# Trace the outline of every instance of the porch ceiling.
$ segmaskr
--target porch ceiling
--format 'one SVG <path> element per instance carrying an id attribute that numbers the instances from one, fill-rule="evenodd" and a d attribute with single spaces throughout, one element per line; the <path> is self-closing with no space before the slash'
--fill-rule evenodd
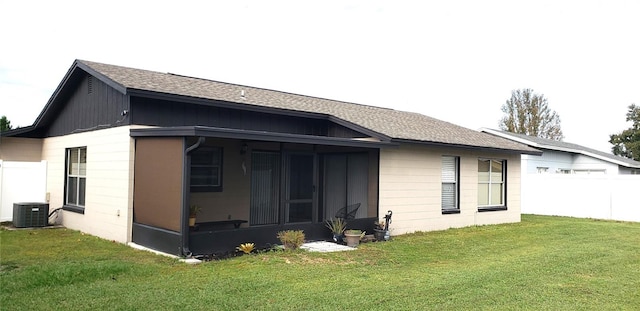
<path id="1" fill-rule="evenodd" d="M 209 137 L 239 139 L 265 141 L 294 143 L 323 145 L 344 146 L 374 148 L 380 148 L 398 145 L 388 141 L 383 141 L 373 138 L 361 139 L 363 138 L 344 138 L 306 135 L 272 132 L 268 132 L 211 127 L 199 126 L 181 126 L 179 127 L 163 127 L 132 129 L 130 131 L 130 137 Z"/>

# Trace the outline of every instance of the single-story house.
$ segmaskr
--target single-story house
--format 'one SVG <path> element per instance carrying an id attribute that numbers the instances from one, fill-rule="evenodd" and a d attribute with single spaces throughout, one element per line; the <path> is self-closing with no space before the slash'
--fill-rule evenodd
<path id="1" fill-rule="evenodd" d="M 524 144 L 459 126 L 420 114 L 300 95 L 179 75 L 76 60 L 68 71 L 33 125 L 3 133 L 0 142 L 7 161 L 47 161 L 47 197 L 51 209 L 61 206 L 63 226 L 120 242 L 133 243 L 176 255 L 206 254 L 233 249 L 241 243 L 253 242 L 260 246 L 278 242 L 276 232 L 287 229 L 302 229 L 310 240 L 331 238 L 323 223 L 347 207 L 354 216 L 347 226 L 371 231 L 375 220 L 393 210 L 392 234 L 520 221 L 520 158 L 522 154 L 540 155 L 539 151 Z M 196 226 L 188 226 L 189 210 L 193 204 L 201 207 Z"/>
<path id="2" fill-rule="evenodd" d="M 492 129 L 484 128 L 480 131 L 490 134 L 524 144 L 542 151 L 541 155 L 522 154 L 522 174 L 598 174 L 617 175 L 640 174 L 640 162 L 627 158 L 600 151 L 576 144 L 531 136 Z"/>

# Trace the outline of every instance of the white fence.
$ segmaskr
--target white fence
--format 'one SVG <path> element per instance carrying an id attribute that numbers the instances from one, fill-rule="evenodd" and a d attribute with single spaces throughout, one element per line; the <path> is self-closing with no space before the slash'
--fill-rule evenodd
<path id="1" fill-rule="evenodd" d="M 0 221 L 12 221 L 13 217 L 13 204 L 23 202 L 46 202 L 46 181 L 47 161 L 37 162 L 22 162 L 4 161 L 0 160 Z"/>
<path id="2" fill-rule="evenodd" d="M 527 174 L 522 176 L 522 213 L 528 214 L 551 215 L 640 222 L 640 175 L 585 175 L 543 174 Z"/>

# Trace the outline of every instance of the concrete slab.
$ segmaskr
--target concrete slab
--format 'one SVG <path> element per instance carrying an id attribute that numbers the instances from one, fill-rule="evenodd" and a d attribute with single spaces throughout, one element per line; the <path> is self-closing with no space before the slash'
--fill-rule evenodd
<path id="1" fill-rule="evenodd" d="M 349 251 L 354 250 L 357 248 L 350 247 L 343 245 L 325 241 L 318 241 L 305 243 L 300 248 L 312 252 L 328 252 Z"/>
<path id="2" fill-rule="evenodd" d="M 202 262 L 203 261 L 198 259 L 192 258 L 183 258 L 170 254 L 151 249 L 135 243 L 131 242 L 128 242 L 130 243 L 126 243 L 131 247 L 140 250 L 151 252 L 155 254 L 177 259 L 182 262 L 189 264 L 198 264 Z"/>

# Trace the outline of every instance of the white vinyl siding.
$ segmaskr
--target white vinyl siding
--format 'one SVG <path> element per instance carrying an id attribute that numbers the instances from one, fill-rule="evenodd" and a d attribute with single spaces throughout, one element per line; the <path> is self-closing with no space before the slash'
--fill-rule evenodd
<path id="1" fill-rule="evenodd" d="M 439 148 L 406 144 L 401 144 L 396 148 L 384 148 L 380 150 L 379 215 L 383 215 L 389 210 L 393 211 L 393 221 L 391 225 L 392 235 L 396 235 L 420 231 L 430 231 L 481 225 L 520 222 L 520 155 L 472 150 L 461 150 L 457 148 Z M 507 161 L 505 180 L 508 184 L 505 203 L 508 208 L 496 209 L 500 212 L 478 212 L 478 158 L 491 159 L 503 159 Z M 460 212 L 451 215 L 442 212 L 442 155 L 455 155 L 459 157 L 459 204 Z"/>
<path id="2" fill-rule="evenodd" d="M 47 161 L 47 191 L 50 206 L 72 206 L 67 204 L 66 182 L 67 174 L 67 150 L 86 145 L 87 154 L 86 171 L 85 202 L 84 206 L 72 211 L 68 210 L 63 210 L 62 223 L 66 228 L 78 230 L 106 239 L 125 243 L 130 241 L 133 210 L 133 176 L 134 142 L 130 135 L 130 125 L 111 128 L 43 139 L 42 160 Z M 81 210 L 85 212 L 76 212 Z"/>
<path id="3" fill-rule="evenodd" d="M 459 210 L 459 195 L 458 191 L 459 167 L 459 158 L 454 156 L 442 156 L 442 163 L 442 210 Z"/>

